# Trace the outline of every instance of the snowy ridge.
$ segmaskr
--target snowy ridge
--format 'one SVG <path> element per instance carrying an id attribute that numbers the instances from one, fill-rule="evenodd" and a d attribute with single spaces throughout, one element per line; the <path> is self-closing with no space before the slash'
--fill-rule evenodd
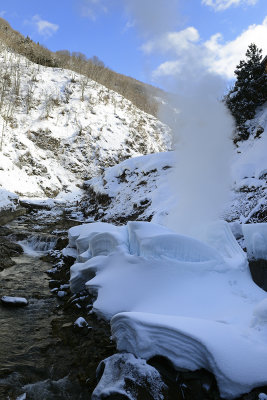
<path id="1" fill-rule="evenodd" d="M 88 224 L 69 229 L 70 246 L 78 251 L 78 262 L 71 267 L 70 287 L 73 292 L 77 292 L 85 288 L 96 297 L 93 308 L 97 313 L 111 320 L 112 332 L 120 351 L 130 352 L 141 358 L 149 359 L 158 354 L 168 358 L 176 368 L 185 368 L 191 370 L 206 368 L 216 376 L 221 395 L 228 398 L 234 398 L 258 386 L 267 384 L 267 302 L 265 292 L 253 283 L 245 254 L 238 245 L 227 223 L 222 221 L 213 224 L 211 228 L 204 232 L 202 241 L 186 236 L 176 234 L 161 225 L 145 222 L 130 222 L 125 226 L 120 227 L 104 223 Z"/>
<path id="2" fill-rule="evenodd" d="M 71 71 L 37 65 L 18 55 L 3 49 L 0 55 L 0 69 L 1 79 L 5 79 L 6 85 L 3 91 L 3 100 L 0 105 L 0 133 L 1 137 L 0 184 L 5 189 L 20 195 L 46 197 L 55 197 L 59 194 L 78 190 L 84 180 L 97 175 L 103 167 L 111 166 L 129 157 L 166 150 L 170 148 L 170 132 L 168 128 L 152 116 L 141 111 L 120 95 L 91 80 Z"/>

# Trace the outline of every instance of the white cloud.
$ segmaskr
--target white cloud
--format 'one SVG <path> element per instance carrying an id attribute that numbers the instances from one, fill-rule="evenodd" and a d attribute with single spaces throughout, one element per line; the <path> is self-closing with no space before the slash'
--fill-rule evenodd
<path id="1" fill-rule="evenodd" d="M 33 15 L 32 21 L 31 21 L 37 29 L 38 33 L 43 36 L 47 38 L 52 36 L 55 32 L 56 33 L 59 28 L 59 26 L 58 25 L 45 20 L 41 19 L 39 15 L 35 15 L 34 17 Z"/>
<path id="2" fill-rule="evenodd" d="M 163 53 L 168 52 L 171 56 L 172 60 L 168 60 L 160 65 L 153 73 L 153 78 L 158 78 L 164 76 L 177 74 L 185 68 L 194 68 L 193 63 L 196 63 L 206 71 L 217 74 L 226 79 L 234 79 L 234 71 L 236 66 L 240 60 L 245 58 L 245 54 L 249 44 L 254 42 L 258 47 L 263 49 L 263 56 L 267 55 L 267 45 L 266 41 L 267 33 L 267 16 L 261 24 L 257 25 L 255 24 L 250 26 L 232 41 L 224 42 L 222 34 L 218 33 L 212 36 L 205 42 L 199 42 L 199 35 L 196 29 L 191 27 L 189 32 L 186 30 L 180 32 L 164 35 L 164 38 L 158 39 L 157 42 L 149 42 L 142 46 L 143 51 L 147 53 L 155 51 Z"/>
<path id="3" fill-rule="evenodd" d="M 157 52 L 166 53 L 174 51 L 178 54 L 182 51 L 188 49 L 192 43 L 198 42 L 199 38 L 199 34 L 197 30 L 193 27 L 189 27 L 179 32 L 171 32 L 164 34 L 156 39 L 146 42 L 142 47 L 143 53 L 149 54 L 156 51 Z"/>
<path id="4" fill-rule="evenodd" d="M 4 11 L 0 11 L 0 17 L 3 18 L 6 13 L 6 11 L 2 10 Z"/>
<path id="5" fill-rule="evenodd" d="M 202 0 L 202 4 L 212 7 L 215 11 L 222 11 L 227 9 L 232 6 L 249 5 L 254 5 L 259 1 L 257 0 Z"/>
<path id="6" fill-rule="evenodd" d="M 258 47 L 263 49 L 263 55 L 267 55 L 267 45 L 266 41 L 267 33 L 267 17 L 265 17 L 262 24 L 258 25 L 255 24 L 248 27 L 248 29 L 242 32 L 238 37 L 231 41 L 224 43 L 222 35 L 220 34 L 213 35 L 204 45 L 208 52 L 211 64 L 210 69 L 214 72 L 216 72 L 229 78 L 234 78 L 234 70 L 240 59 L 244 59 L 245 53 L 249 44 L 254 42 Z"/>
<path id="7" fill-rule="evenodd" d="M 84 17 L 89 18 L 92 20 L 96 20 L 98 14 L 103 12 L 106 13 L 107 13 L 108 9 L 106 5 L 104 3 L 106 2 L 102 0 L 82 0 L 81 6 L 80 11 L 81 9 L 81 15 Z"/>

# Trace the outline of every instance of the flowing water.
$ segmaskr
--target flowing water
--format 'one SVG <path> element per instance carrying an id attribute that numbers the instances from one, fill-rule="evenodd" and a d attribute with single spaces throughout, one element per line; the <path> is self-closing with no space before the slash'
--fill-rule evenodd
<path id="1" fill-rule="evenodd" d="M 62 310 L 61 301 L 51 294 L 49 287 L 49 276 L 45 272 L 53 266 L 39 257 L 55 245 L 56 236 L 53 232 L 60 224 L 57 218 L 52 217 L 50 223 L 48 218 L 44 218 L 43 213 L 37 212 L 32 215 L 19 218 L 8 225 L 12 233 L 11 237 L 21 244 L 24 250 L 23 254 L 18 257 L 13 258 L 15 265 L 0 272 L 0 298 L 4 295 L 24 297 L 30 302 L 27 307 L 7 307 L 0 304 L 0 400 L 29 399 L 47 400 L 52 399 L 88 399 L 88 390 L 80 385 L 79 381 L 75 377 L 70 375 L 72 360 L 68 355 L 68 348 L 53 331 L 53 322 L 60 320 L 61 325 L 73 320 L 73 316 L 67 314 Z M 68 227 L 73 224 L 69 221 L 61 221 L 61 225 Z"/>

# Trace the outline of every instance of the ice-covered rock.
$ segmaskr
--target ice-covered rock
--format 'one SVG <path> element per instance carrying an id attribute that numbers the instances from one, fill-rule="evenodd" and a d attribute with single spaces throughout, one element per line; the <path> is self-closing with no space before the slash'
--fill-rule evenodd
<path id="1" fill-rule="evenodd" d="M 267 260 L 267 223 L 256 223 L 252 224 L 243 224 L 242 227 L 249 260 L 250 259 L 263 259 Z"/>

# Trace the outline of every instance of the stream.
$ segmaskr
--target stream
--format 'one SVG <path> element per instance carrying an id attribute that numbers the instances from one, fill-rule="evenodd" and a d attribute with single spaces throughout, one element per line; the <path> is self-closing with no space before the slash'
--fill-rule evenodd
<path id="1" fill-rule="evenodd" d="M 46 271 L 53 269 L 53 265 L 45 255 L 56 245 L 57 239 L 66 237 L 67 231 L 70 227 L 81 223 L 67 218 L 62 209 L 50 210 L 33 210 L 6 225 L 9 238 L 22 246 L 25 251 L 20 255 L 12 258 L 14 265 L 4 269 L 0 273 L 0 297 L 5 295 L 12 296 L 25 297 L 30 303 L 25 307 L 10 307 L 0 304 L 0 400 L 12 400 L 31 399 L 35 400 L 66 399 L 80 400 L 89 399 L 95 384 L 95 371 L 98 364 L 102 359 L 113 353 L 113 346 L 109 338 L 110 333 L 108 325 L 99 320 L 84 307 L 79 298 L 71 300 L 71 294 L 67 290 L 64 300 L 56 296 L 57 288 L 51 290 L 51 281 L 67 285 L 69 265 L 52 277 L 48 275 Z M 74 322 L 80 316 L 84 316 L 90 326 L 87 330 L 81 329 L 75 329 Z"/>

